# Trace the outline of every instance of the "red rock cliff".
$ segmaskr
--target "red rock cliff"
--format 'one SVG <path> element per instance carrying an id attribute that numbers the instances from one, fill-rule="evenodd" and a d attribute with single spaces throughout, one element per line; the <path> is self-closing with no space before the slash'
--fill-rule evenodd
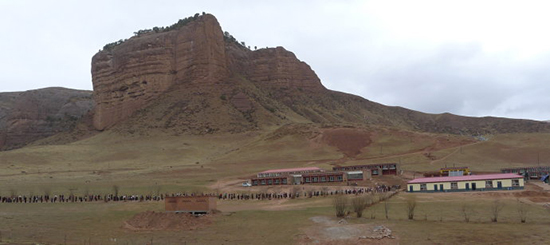
<path id="1" fill-rule="evenodd" d="M 267 86 L 281 88 L 297 88 L 312 92 L 326 89 L 321 84 L 320 80 L 313 70 L 306 63 L 299 60 L 296 57 L 293 53 L 281 47 L 266 49 L 262 49 L 252 52 L 250 65 L 248 68 L 248 75 L 250 80 L 257 83 L 261 86 Z"/>
<path id="2" fill-rule="evenodd" d="M 179 30 L 159 33 L 150 33 L 137 37 L 133 37 L 111 50 L 102 50 L 92 58 L 92 75 L 96 108 L 94 118 L 94 126 L 101 131 L 126 118 L 168 90 L 173 85 L 179 83 L 205 83 L 219 80 L 227 75 L 224 40 L 220 26 L 215 18 L 211 15 L 202 15 L 199 19 L 180 28 Z"/>

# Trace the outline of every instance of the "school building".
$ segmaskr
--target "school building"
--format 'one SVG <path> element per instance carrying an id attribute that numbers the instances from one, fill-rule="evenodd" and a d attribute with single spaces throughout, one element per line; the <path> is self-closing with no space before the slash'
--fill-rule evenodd
<path id="1" fill-rule="evenodd" d="M 384 163 L 382 164 L 373 164 L 363 165 L 343 166 L 339 166 L 333 167 L 333 171 L 362 171 L 366 174 L 371 175 L 369 176 L 391 175 L 397 175 L 399 170 L 398 168 L 398 164 L 396 163 Z"/>
<path id="2" fill-rule="evenodd" d="M 308 173 L 298 177 L 300 182 L 300 184 L 321 183 L 339 182 L 343 182 L 344 180 L 344 173 L 342 172 L 322 172 L 320 173 Z"/>
<path id="3" fill-rule="evenodd" d="M 251 179 L 251 186 L 274 185 L 278 185 L 299 184 L 303 183 L 302 176 L 304 175 L 318 173 L 322 173 L 325 171 L 317 167 L 306 167 L 302 168 L 296 168 L 278 169 L 268 170 L 258 173 L 256 177 Z"/>
<path id="4" fill-rule="evenodd" d="M 267 177 L 273 177 L 284 176 L 294 174 L 301 174 L 318 172 L 322 172 L 325 171 L 317 167 L 305 167 L 303 168 L 296 168 L 278 169 L 268 170 L 258 173 L 257 176 L 258 178 Z"/>
<path id="5" fill-rule="evenodd" d="M 523 189 L 524 187 L 524 183 L 523 176 L 511 173 L 507 173 L 503 174 L 472 175 L 460 176 L 432 177 L 423 178 L 419 178 L 412 180 L 407 183 L 407 192 L 447 192 L 470 191 L 506 190 Z"/>
<path id="6" fill-rule="evenodd" d="M 307 167 L 305 168 L 297 168 L 281 169 L 267 170 L 259 173 L 254 177 L 250 179 L 250 185 L 255 186 L 289 185 L 313 184 L 318 183 L 330 183 L 350 181 L 360 181 L 371 178 L 371 169 L 356 170 L 352 171 L 326 171 L 317 167 Z M 377 174 L 382 174 L 382 170 L 378 171 L 378 168 L 375 168 Z"/>

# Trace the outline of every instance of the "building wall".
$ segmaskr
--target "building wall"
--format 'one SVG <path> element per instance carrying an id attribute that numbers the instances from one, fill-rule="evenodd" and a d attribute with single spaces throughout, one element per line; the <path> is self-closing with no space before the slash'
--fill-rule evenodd
<path id="1" fill-rule="evenodd" d="M 291 184 L 292 179 L 287 176 L 282 176 L 278 177 L 273 177 L 257 178 L 253 178 L 251 179 L 251 183 L 253 186 L 270 185 L 286 185 Z"/>
<path id="2" fill-rule="evenodd" d="M 344 180 L 344 174 L 342 173 L 336 174 L 332 173 L 334 174 L 318 175 L 303 175 L 302 178 L 302 184 L 319 183 L 341 182 L 345 181 Z M 325 177 L 324 181 L 323 181 L 322 177 Z M 333 178 L 332 180 L 329 178 Z M 308 180 L 309 177 L 309 182 Z"/>
<path id="3" fill-rule="evenodd" d="M 392 175 L 397 175 L 399 172 L 399 165 L 395 163 L 386 163 L 384 164 L 375 164 L 363 165 L 345 166 L 333 167 L 333 171 L 355 171 L 364 170 L 365 172 L 369 172 L 372 174 L 369 176 Z"/>
<path id="4" fill-rule="evenodd" d="M 519 178 L 519 186 L 513 186 L 513 179 L 501 179 L 499 180 L 491 180 L 492 188 L 486 187 L 486 180 L 464 181 L 456 181 L 458 189 L 452 189 L 452 182 L 425 183 L 426 187 L 425 190 L 422 190 L 422 183 L 407 184 L 407 191 L 410 192 L 411 185 L 414 192 L 437 192 L 441 191 L 441 185 L 443 185 L 443 192 L 456 191 L 473 191 L 473 184 L 475 183 L 477 191 L 490 190 L 499 190 L 498 186 L 498 182 L 501 182 L 502 186 L 501 187 L 502 190 L 513 189 L 523 189 L 524 185 L 524 180 Z M 437 191 L 436 189 L 434 185 L 437 185 Z M 466 188 L 466 184 L 468 184 L 468 188 Z"/>
<path id="5" fill-rule="evenodd" d="M 190 213 L 199 212 L 211 212 L 217 206 L 215 197 L 203 196 L 195 196 L 191 197 L 187 196 L 185 197 L 179 196 L 181 197 L 165 197 L 165 210 L 175 212 L 192 212 Z"/>

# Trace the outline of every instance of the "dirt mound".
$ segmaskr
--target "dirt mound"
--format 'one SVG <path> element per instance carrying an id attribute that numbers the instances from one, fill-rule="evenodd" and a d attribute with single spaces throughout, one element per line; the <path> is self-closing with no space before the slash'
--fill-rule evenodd
<path id="1" fill-rule="evenodd" d="M 211 224 L 213 219 L 212 215 L 195 216 L 191 214 L 175 213 L 169 213 L 149 211 L 137 214 L 133 217 L 125 222 L 123 226 L 125 229 L 134 230 L 194 230 L 202 228 Z"/>

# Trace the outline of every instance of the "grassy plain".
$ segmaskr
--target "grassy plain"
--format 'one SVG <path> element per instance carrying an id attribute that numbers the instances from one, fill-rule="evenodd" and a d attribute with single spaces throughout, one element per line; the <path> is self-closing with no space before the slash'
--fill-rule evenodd
<path id="1" fill-rule="evenodd" d="M 356 158 L 346 158 L 336 147 L 296 135 L 288 135 L 271 140 L 268 134 L 256 133 L 210 136 L 135 136 L 106 132 L 85 140 L 65 145 L 34 146 L 0 153 L 0 195 L 61 194 L 105 194 L 113 192 L 113 186 L 119 186 L 121 194 L 148 194 L 182 192 L 215 192 L 220 182 L 247 178 L 256 172 L 272 168 L 311 166 L 329 168 L 334 164 L 363 164 L 385 162 L 399 162 L 405 171 L 434 171 L 444 166 L 465 165 L 475 172 L 497 172 L 504 167 L 547 165 L 550 160 L 550 134 L 516 134 L 491 136 L 488 141 L 477 141 L 464 137 L 387 131 L 371 136 L 373 142 L 362 150 Z M 317 225 L 309 219 L 316 216 L 334 216 L 329 197 L 279 201 L 221 201 L 218 205 L 222 212 L 208 228 L 190 231 L 131 231 L 123 228 L 123 223 L 134 215 L 148 210 L 163 211 L 163 203 L 155 202 L 133 203 L 0 204 L 0 244 L 65 244 L 183 244 L 215 244 L 300 243 L 307 234 L 307 228 Z M 513 243 L 545 244 L 550 238 L 547 228 L 550 223 L 550 215 L 542 205 L 545 201 L 535 201 L 523 196 L 492 194 L 467 193 L 414 194 L 418 202 L 415 220 L 408 220 L 405 210 L 406 199 L 413 194 L 401 193 L 389 201 L 391 211 L 389 220 L 384 219 L 384 204 L 378 204 L 366 210 L 364 219 L 347 218 L 351 224 L 359 223 L 383 225 L 392 229 L 396 238 L 387 243 L 416 244 Z M 498 223 L 490 222 L 489 211 L 494 200 L 501 200 L 505 205 Z M 525 202 L 528 208 L 527 223 L 519 223 L 516 197 Z M 470 221 L 465 223 L 461 209 L 464 205 L 472 207 L 473 215 Z M 536 193 L 545 193 L 537 188 Z M 426 153 L 436 157 L 430 159 Z"/>

